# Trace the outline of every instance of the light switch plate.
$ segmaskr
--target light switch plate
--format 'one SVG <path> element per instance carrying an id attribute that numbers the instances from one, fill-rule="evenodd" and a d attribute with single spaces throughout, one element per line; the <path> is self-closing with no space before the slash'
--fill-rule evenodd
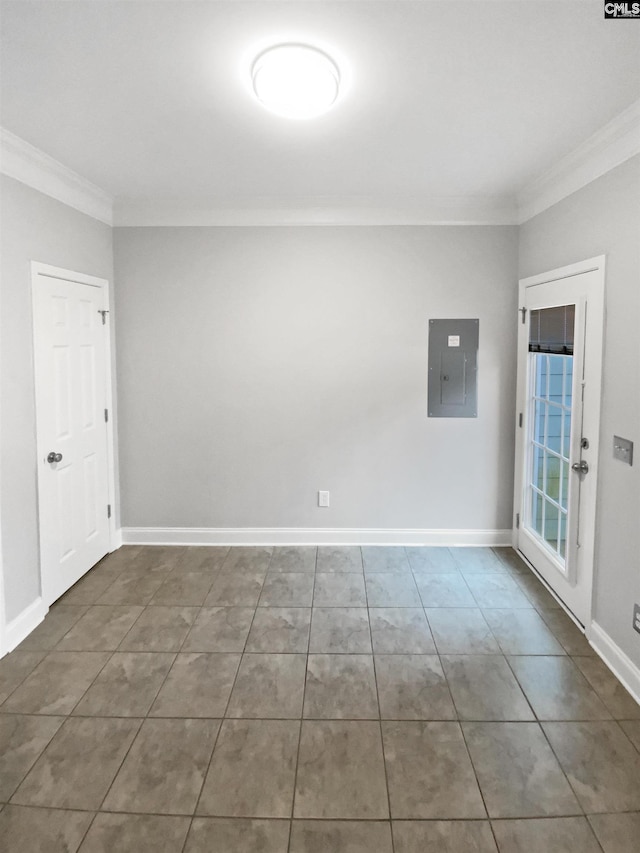
<path id="1" fill-rule="evenodd" d="M 613 457 L 630 465 L 633 465 L 633 441 L 614 435 L 613 442 Z"/>

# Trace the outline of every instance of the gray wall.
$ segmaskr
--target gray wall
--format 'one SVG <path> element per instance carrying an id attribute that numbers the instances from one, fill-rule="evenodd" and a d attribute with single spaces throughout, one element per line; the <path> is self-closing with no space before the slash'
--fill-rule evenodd
<path id="1" fill-rule="evenodd" d="M 0 272 L 0 382 L 2 401 L 0 416 L 0 468 L 1 472 L 0 499 L 6 618 L 10 622 L 38 597 L 40 588 L 39 571 L 36 470 L 36 434 L 34 393 L 30 261 L 37 261 L 112 280 L 112 232 L 111 228 L 8 177 L 0 176 L 1 261 Z"/>
<path id="2" fill-rule="evenodd" d="M 640 667 L 640 636 L 632 630 L 632 601 L 640 601 L 640 207 L 640 156 L 637 156 L 526 223 L 520 229 L 520 275 L 524 277 L 601 254 L 607 254 L 604 380 L 602 404 L 599 498 L 596 535 L 595 619 L 636 664 Z M 633 439 L 636 444 L 636 462 L 631 468 L 612 458 L 612 438 L 616 434 Z"/>
<path id="3" fill-rule="evenodd" d="M 517 276 L 517 229 L 513 227 L 241 228 L 175 227 L 114 229 L 122 508 L 122 526 L 247 527 L 464 528 L 495 529 L 511 528 Z M 480 317 L 479 417 L 473 421 L 426 418 L 427 337 L 429 317 Z M 317 489 L 331 490 L 331 509 L 316 507 Z"/>

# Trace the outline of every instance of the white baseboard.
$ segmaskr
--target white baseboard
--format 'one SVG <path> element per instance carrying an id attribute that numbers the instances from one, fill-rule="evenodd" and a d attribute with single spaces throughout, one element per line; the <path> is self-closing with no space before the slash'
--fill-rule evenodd
<path id="1" fill-rule="evenodd" d="M 4 649 L 5 653 L 9 653 L 21 643 L 44 619 L 49 609 L 46 605 L 41 597 L 39 597 L 18 616 L 6 624 L 4 642 Z"/>
<path id="2" fill-rule="evenodd" d="M 640 670 L 626 654 L 596 622 L 592 622 L 587 635 L 591 645 L 604 662 L 618 679 L 640 705 Z"/>
<path id="3" fill-rule="evenodd" d="M 112 553 L 120 548 L 123 544 L 123 533 L 122 528 L 116 528 L 114 537 L 112 537 L 110 554 Z"/>
<path id="4" fill-rule="evenodd" d="M 507 546 L 511 544 L 512 530 L 417 529 L 281 528 L 121 528 L 122 542 L 126 544 L 167 545 L 428 545 L 451 546 Z"/>

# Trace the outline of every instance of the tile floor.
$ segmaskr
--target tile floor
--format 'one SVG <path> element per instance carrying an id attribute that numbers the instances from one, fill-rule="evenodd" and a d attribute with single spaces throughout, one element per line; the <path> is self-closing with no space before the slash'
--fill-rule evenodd
<path id="1" fill-rule="evenodd" d="M 124 548 L 103 561 L 52 607 L 46 619 L 0 666 L 0 848 L 7 853 L 432 853 L 637 853 L 640 845 L 640 709 L 602 663 L 567 616 L 510 549 L 382 548 Z"/>

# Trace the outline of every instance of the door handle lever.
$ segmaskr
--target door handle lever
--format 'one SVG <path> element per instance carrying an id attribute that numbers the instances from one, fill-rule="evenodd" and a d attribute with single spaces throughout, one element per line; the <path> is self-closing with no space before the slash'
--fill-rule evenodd
<path id="1" fill-rule="evenodd" d="M 589 467 L 587 462 L 583 460 L 579 461 L 581 462 L 576 462 L 572 464 L 571 469 L 581 474 L 585 474 L 589 472 Z"/>

